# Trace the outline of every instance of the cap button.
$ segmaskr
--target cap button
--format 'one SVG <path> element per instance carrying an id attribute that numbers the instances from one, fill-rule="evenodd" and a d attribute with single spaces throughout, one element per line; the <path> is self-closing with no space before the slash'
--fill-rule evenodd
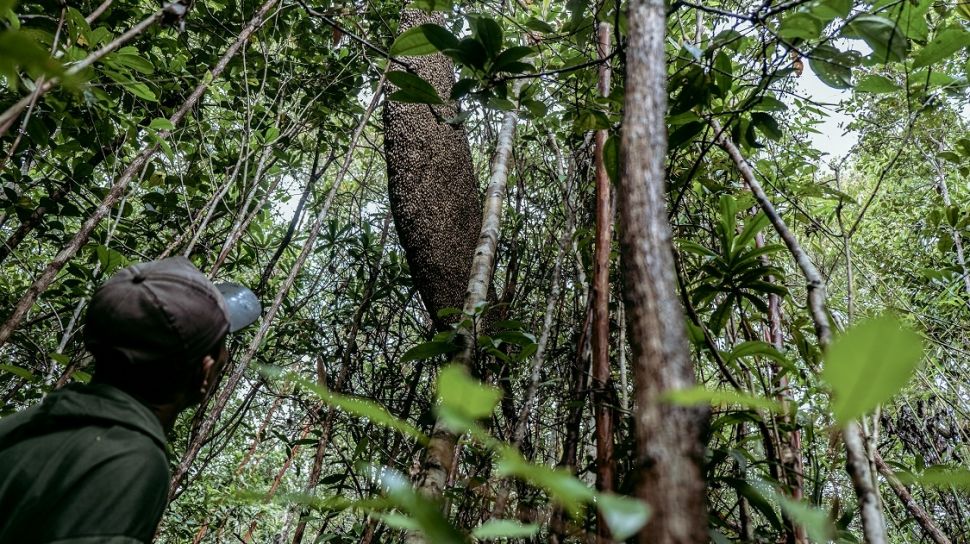
<path id="1" fill-rule="evenodd" d="M 135 284 L 141 283 L 146 279 L 145 276 L 140 273 L 136 273 L 132 279 L 133 283 L 137 283 Z"/>

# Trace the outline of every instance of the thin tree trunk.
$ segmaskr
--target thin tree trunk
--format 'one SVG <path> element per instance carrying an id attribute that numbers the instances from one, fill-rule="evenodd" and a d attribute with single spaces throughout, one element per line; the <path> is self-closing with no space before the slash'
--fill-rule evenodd
<path id="1" fill-rule="evenodd" d="M 608 136 L 608 130 L 597 130 L 595 134 L 594 154 L 596 198 L 595 211 L 595 238 L 592 288 L 593 300 L 592 348 L 593 398 L 596 428 L 596 479 L 597 489 L 610 492 L 614 486 L 615 463 L 614 459 L 613 422 L 614 399 L 609 356 L 609 311 L 610 285 L 609 281 L 613 218 L 611 187 L 604 159 L 604 150 Z M 609 63 L 604 60 L 610 55 L 610 24 L 601 21 L 597 31 L 597 50 L 600 61 L 598 90 L 601 96 L 609 96 L 611 73 Z M 608 542 L 610 533 L 605 519 L 598 515 L 598 542 Z"/>
<path id="2" fill-rule="evenodd" d="M 831 341 L 831 332 L 826 309 L 824 281 L 818 271 L 773 206 L 739 150 L 715 120 L 711 119 L 710 123 L 717 136 L 719 145 L 727 152 L 762 209 L 792 255 L 806 280 L 808 296 L 808 308 L 814 324 L 819 345 L 824 354 Z M 883 514 L 873 482 L 862 430 L 858 422 L 853 421 L 844 426 L 842 434 L 847 456 L 846 467 L 858 499 L 866 541 L 870 544 L 887 544 L 887 536 Z"/>
<path id="3" fill-rule="evenodd" d="M 672 235 L 665 206 L 666 104 L 666 66 L 664 57 L 665 3 L 661 0 L 632 0 L 629 10 L 625 109 L 621 147 L 621 172 L 618 189 L 621 247 L 628 331 L 632 348 L 636 388 L 634 419 L 636 440 L 637 495 L 652 507 L 652 516 L 638 537 L 643 544 L 684 544 L 708 542 L 705 486 L 702 475 L 703 447 L 700 434 L 708 416 L 708 409 L 674 406 L 660 400 L 664 392 L 692 387 L 695 381 L 685 330 L 685 316 L 678 298 L 671 239 Z"/>
<path id="4" fill-rule="evenodd" d="M 463 310 L 466 315 L 473 315 L 487 299 L 500 231 L 502 214 L 508 176 L 508 164 L 511 154 L 514 131 L 518 118 L 517 110 L 505 113 L 497 140 L 496 149 L 492 164 L 492 170 L 486 194 L 481 232 L 472 263 Z M 431 496 L 440 497 L 447 486 L 449 476 L 455 467 L 455 456 L 456 438 L 441 422 L 437 420 L 433 428 L 427 454 L 419 481 L 421 488 Z M 476 331 L 461 330 L 462 348 L 454 360 L 459 364 L 471 368 L 475 351 Z M 520 84 L 513 87 L 513 95 L 517 94 Z"/>
<path id="5" fill-rule="evenodd" d="M 951 544 L 950 540 L 936 525 L 930 516 L 915 500 L 904 485 L 899 480 L 877 451 L 874 456 L 878 471 L 885 477 L 887 482 L 905 508 L 910 513 L 920 526 L 927 537 L 937 544 Z"/>
<path id="6" fill-rule="evenodd" d="M 87 241 L 94 230 L 104 216 L 108 214 L 113 206 L 124 194 L 130 181 L 148 162 L 160 147 L 160 142 L 168 139 L 172 132 L 168 130 L 162 130 L 157 133 L 158 141 L 141 152 L 136 157 L 115 181 L 106 197 L 97 207 L 94 212 L 81 226 L 74 238 L 58 253 L 19 301 L 5 323 L 0 328 L 0 347 L 6 342 L 19 325 L 36 300 L 52 283 L 61 269 L 71 260 Z M 176 127 L 181 121 L 199 101 L 211 83 L 222 74 L 230 61 L 249 39 L 249 38 L 263 22 L 267 14 L 279 0 L 267 0 L 237 37 L 235 41 L 209 71 L 212 76 L 197 86 L 178 110 L 168 120 Z"/>
<path id="7" fill-rule="evenodd" d="M 951 227 L 951 234 L 956 252 L 957 263 L 961 269 L 963 283 L 966 294 L 970 297 L 970 274 L 966 261 L 962 237 L 958 228 Z M 939 164 L 935 157 L 927 156 L 927 160 L 932 164 L 937 174 L 937 191 L 940 195 L 944 204 L 948 209 L 951 205 L 951 201 L 946 180 L 946 174 L 943 168 Z M 970 298 L 968 298 L 967 304 L 970 305 Z"/>
<path id="8" fill-rule="evenodd" d="M 311 252 L 343 179 L 350 167 L 357 143 L 370 117 L 381 98 L 384 81 L 383 75 L 371 101 L 364 113 L 351 139 L 345 159 L 328 193 L 321 209 L 316 216 L 300 254 L 294 262 L 287 277 L 282 284 L 269 308 L 263 316 L 262 324 L 250 343 L 245 353 L 222 388 L 207 416 L 205 416 L 174 471 L 169 494 L 169 501 L 175 500 L 182 491 L 181 485 L 199 452 L 213 429 L 235 388 L 243 376 L 248 366 L 273 322 L 275 316 Z"/>

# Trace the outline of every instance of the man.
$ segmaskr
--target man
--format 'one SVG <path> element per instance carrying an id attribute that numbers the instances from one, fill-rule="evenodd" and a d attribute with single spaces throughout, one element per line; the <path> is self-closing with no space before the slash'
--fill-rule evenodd
<path id="1" fill-rule="evenodd" d="M 96 291 L 87 310 L 84 343 L 95 359 L 95 370 L 91 385 L 73 384 L 50 394 L 38 405 L 0 420 L 0 544 L 133 544 L 151 541 L 165 507 L 170 479 L 165 436 L 182 410 L 199 402 L 210 390 L 227 359 L 225 336 L 254 322 L 262 311 L 253 293 L 239 284 L 214 285 L 185 258 L 177 257 L 132 266 L 118 272 Z"/>

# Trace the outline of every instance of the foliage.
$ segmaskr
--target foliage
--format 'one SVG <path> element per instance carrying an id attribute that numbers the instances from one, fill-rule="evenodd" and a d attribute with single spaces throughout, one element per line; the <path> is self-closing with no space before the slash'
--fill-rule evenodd
<path id="1" fill-rule="evenodd" d="M 637 499 L 634 420 L 640 408 L 634 350 L 621 316 L 623 247 L 611 252 L 610 382 L 601 390 L 588 382 L 587 315 L 595 231 L 593 130 L 607 131 L 603 165 L 614 183 L 619 180 L 628 2 L 465 2 L 416 0 L 412 7 L 440 12 L 445 22 L 396 31 L 404 1 L 282 2 L 215 78 L 212 68 L 260 6 L 252 0 L 198 0 L 182 17 L 170 11 L 120 45 L 114 40 L 160 11 L 159 4 L 80 2 L 0 1 L 0 245 L 0 315 L 3 319 L 93 213 L 138 154 L 157 144 L 160 151 L 135 177 L 0 349 L 0 415 L 22 411 L 61 383 L 91 379 L 82 326 L 86 302 L 98 284 L 127 263 L 184 253 L 208 273 L 254 286 L 267 309 L 278 295 L 281 305 L 260 339 L 254 330 L 235 335 L 231 348 L 241 376 L 160 528 L 159 542 L 289 541 L 304 522 L 307 542 L 402 542 L 414 531 L 435 542 L 586 539 L 602 519 L 617 542 L 635 535 L 657 510 Z M 970 130 L 966 120 L 970 11 L 964 2 L 819 0 L 777 3 L 724 1 L 717 3 L 671 2 L 667 8 L 667 203 L 698 386 L 647 398 L 647 402 L 711 406 L 703 466 L 713 542 L 778 542 L 800 525 L 814 542 L 860 542 L 862 529 L 835 428 L 858 419 L 914 501 L 901 502 L 885 478 L 878 479 L 893 543 L 920 542 L 924 537 L 909 508 L 916 503 L 955 543 L 966 539 L 968 413 L 966 384 L 970 295 L 965 243 L 970 232 Z M 485 181 L 502 113 L 520 106 L 521 115 L 490 303 L 472 316 L 446 311 L 455 328 L 436 332 L 419 299 L 389 211 L 380 123 L 363 114 L 385 72 L 390 88 L 381 98 L 436 107 L 455 102 L 461 113 L 445 121 L 468 136 L 478 179 Z M 779 214 L 824 277 L 834 343 L 823 353 L 805 305 L 806 281 L 777 232 L 717 143 L 709 119 L 716 119 L 742 152 Z M 459 461 L 441 500 L 423 496 L 413 484 L 438 420 L 458 436 Z M 606 402 L 612 414 L 617 480 L 609 493 L 596 488 L 594 403 Z M 456 85 L 446 97 L 408 68 L 413 59 L 441 54 L 454 63 Z M 842 157 L 825 156 L 810 140 L 838 110 L 857 139 Z M 176 459 L 182 455 L 206 410 L 184 414 L 171 438 Z M 475 338 L 473 364 L 467 368 L 450 363 L 464 338 Z M 200 83 L 206 92 L 180 123 L 170 120 Z M 843 98 L 833 107 L 805 82 L 816 79 Z M 608 28 L 615 52 L 597 53 L 597 26 Z M 609 93 L 598 90 L 603 65 L 613 69 Z"/>

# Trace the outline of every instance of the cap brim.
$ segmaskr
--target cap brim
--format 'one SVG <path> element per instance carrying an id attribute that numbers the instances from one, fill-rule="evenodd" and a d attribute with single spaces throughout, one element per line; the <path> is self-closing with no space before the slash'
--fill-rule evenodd
<path id="1" fill-rule="evenodd" d="M 217 284 L 216 287 L 223 296 L 228 310 L 230 326 L 229 332 L 235 332 L 252 324 L 260 317 L 262 308 L 255 294 L 248 288 L 240 284 L 231 282 Z"/>

